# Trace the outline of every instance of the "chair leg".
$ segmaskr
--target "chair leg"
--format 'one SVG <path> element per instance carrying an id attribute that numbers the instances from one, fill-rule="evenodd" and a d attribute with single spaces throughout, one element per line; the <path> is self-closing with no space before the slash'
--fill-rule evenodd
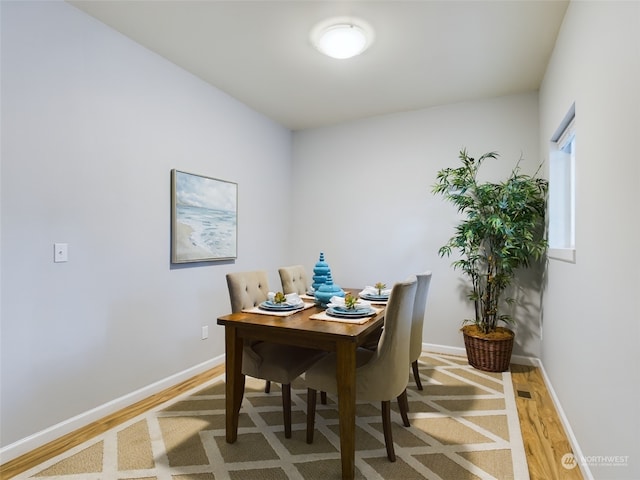
<path id="1" fill-rule="evenodd" d="M 406 427 L 410 427 L 410 424 L 407 413 L 409 410 L 409 406 L 406 389 L 397 397 L 397 399 L 399 408 L 401 416 L 403 421 L 403 425 Z"/>
<path id="2" fill-rule="evenodd" d="M 383 429 L 388 459 L 392 462 L 396 461 L 392 435 L 390 413 L 390 401 L 381 401 L 382 413 Z"/>
<path id="3" fill-rule="evenodd" d="M 417 386 L 418 390 L 423 390 L 423 386 L 422 386 L 419 374 L 418 365 L 418 360 L 415 360 L 412 364 L 413 374 L 415 382 Z"/>
<path id="4" fill-rule="evenodd" d="M 265 384 L 265 393 L 270 393 L 270 389 L 271 383 L 268 379 Z"/>
<path id="5" fill-rule="evenodd" d="M 292 433 L 291 432 L 291 384 L 284 384 L 281 386 L 282 390 L 282 396 L 283 412 L 284 422 L 285 438 L 291 438 Z"/>
<path id="6" fill-rule="evenodd" d="M 317 394 L 316 390 L 308 388 L 307 395 L 307 431 L 306 440 L 308 444 L 314 443 L 313 442 L 315 423 L 316 398 Z"/>
<path id="7" fill-rule="evenodd" d="M 325 391 L 321 391 L 320 396 L 321 400 L 321 404 L 326 405 L 327 403 L 327 394 Z"/>

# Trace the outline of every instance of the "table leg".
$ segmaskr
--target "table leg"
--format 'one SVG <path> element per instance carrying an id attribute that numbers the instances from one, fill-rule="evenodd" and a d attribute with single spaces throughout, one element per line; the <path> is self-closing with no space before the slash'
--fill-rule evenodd
<path id="1" fill-rule="evenodd" d="M 243 344 L 242 339 L 238 337 L 237 329 L 229 326 L 225 326 L 225 357 L 226 382 L 225 386 L 226 402 L 226 439 L 227 443 L 234 443 L 237 439 L 239 412 L 243 397 L 245 382 L 245 377 L 242 373 L 242 356 Z"/>
<path id="2" fill-rule="evenodd" d="M 356 401 L 355 388 L 356 376 L 355 372 L 356 366 L 356 346 L 355 342 L 341 341 L 337 344 L 337 369 L 336 373 L 337 377 L 338 397 L 340 441 L 342 468 L 342 480 L 350 480 L 354 479 L 355 473 L 355 417 Z"/>

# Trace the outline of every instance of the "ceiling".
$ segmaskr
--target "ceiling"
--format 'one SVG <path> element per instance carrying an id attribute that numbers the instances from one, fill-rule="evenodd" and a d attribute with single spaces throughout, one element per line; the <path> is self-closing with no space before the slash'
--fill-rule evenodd
<path id="1" fill-rule="evenodd" d="M 539 87 L 569 0 L 470 0 L 357 1 L 291 0 L 224 1 L 212 0 L 67 0 L 73 5 L 263 114 L 293 130 L 324 126 L 361 118 L 477 99 L 534 91 Z M 336 60 L 322 55 L 310 44 L 309 33 L 318 22 L 337 16 L 359 17 L 369 23 L 376 33 L 373 45 L 361 55 L 348 60 Z"/>

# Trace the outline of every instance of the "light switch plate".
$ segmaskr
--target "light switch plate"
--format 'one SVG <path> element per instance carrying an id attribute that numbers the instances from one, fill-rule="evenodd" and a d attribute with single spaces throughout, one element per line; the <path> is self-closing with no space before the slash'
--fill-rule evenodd
<path id="1" fill-rule="evenodd" d="M 54 243 L 54 263 L 68 262 L 68 243 Z"/>

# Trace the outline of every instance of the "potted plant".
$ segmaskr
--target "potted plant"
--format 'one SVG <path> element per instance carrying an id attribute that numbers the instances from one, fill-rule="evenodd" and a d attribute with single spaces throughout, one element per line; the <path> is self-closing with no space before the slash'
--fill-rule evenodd
<path id="1" fill-rule="evenodd" d="M 461 257 L 452 263 L 453 267 L 462 271 L 469 280 L 471 285 L 468 297 L 474 304 L 475 316 L 472 320 L 466 320 L 462 329 L 469 363 L 478 369 L 495 372 L 508 370 L 514 341 L 514 331 L 498 324 L 513 324 L 514 320 L 507 314 L 503 313 L 505 304 L 514 304 L 514 299 L 503 295 L 520 268 L 529 267 L 532 261 L 542 259 L 548 245 L 545 236 L 545 217 L 548 182 L 544 179 L 522 174 L 517 163 L 506 180 L 498 183 L 478 181 L 478 171 L 485 160 L 498 158 L 497 152 L 488 152 L 477 159 L 471 158 L 464 148 L 459 155 L 462 166 L 455 168 L 446 168 L 439 171 L 432 193 L 440 195 L 453 204 L 464 217 L 456 227 L 455 233 L 439 251 L 440 256 L 450 256 L 453 251 L 457 251 Z"/>

